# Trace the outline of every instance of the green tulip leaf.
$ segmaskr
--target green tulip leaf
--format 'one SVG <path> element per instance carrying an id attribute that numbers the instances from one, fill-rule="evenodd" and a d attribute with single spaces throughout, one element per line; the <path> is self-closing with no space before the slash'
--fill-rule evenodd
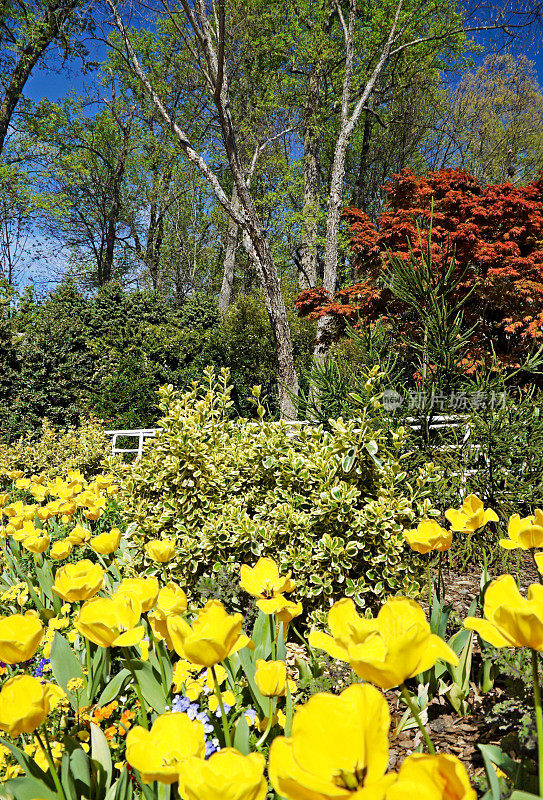
<path id="1" fill-rule="evenodd" d="M 112 770 L 113 769 L 110 749 L 106 737 L 100 728 L 95 724 L 90 722 L 91 744 L 91 757 L 93 765 L 97 767 L 99 788 L 98 795 L 100 796 L 104 795 L 111 782 Z"/>
<path id="2" fill-rule="evenodd" d="M 235 725 L 234 732 L 233 745 L 238 751 L 244 755 L 248 755 L 250 752 L 249 737 L 249 728 L 244 713 L 238 719 Z"/>
<path id="3" fill-rule="evenodd" d="M 50 654 L 51 666 L 55 679 L 58 684 L 65 692 L 73 708 L 77 711 L 78 705 L 76 695 L 67 689 L 68 682 L 72 679 L 79 679 L 86 683 L 86 679 L 81 665 L 67 640 L 57 631 L 55 631 Z"/>
<path id="4" fill-rule="evenodd" d="M 17 800 L 34 800 L 39 797 L 42 800 L 58 800 L 58 795 L 54 787 L 51 788 L 43 782 L 32 777 L 19 777 L 5 781 L 2 787 L 9 795 Z"/>
<path id="5" fill-rule="evenodd" d="M 125 682 L 130 676 L 130 671 L 127 669 L 121 669 L 108 683 L 102 692 L 98 700 L 97 705 L 99 707 L 106 705 L 116 698 L 124 686 Z"/>

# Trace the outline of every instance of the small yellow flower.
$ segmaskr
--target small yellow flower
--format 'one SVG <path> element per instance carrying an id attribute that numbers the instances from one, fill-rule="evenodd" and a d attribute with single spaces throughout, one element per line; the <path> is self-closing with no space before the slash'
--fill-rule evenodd
<path id="1" fill-rule="evenodd" d="M 451 524 L 453 531 L 466 532 L 473 532 L 487 524 L 489 521 L 498 522 L 498 518 L 495 512 L 490 509 L 485 510 L 482 502 L 475 494 L 470 494 L 464 501 L 461 509 L 449 509 L 445 512 L 445 516 Z"/>
<path id="2" fill-rule="evenodd" d="M 220 601 L 210 600 L 199 612 L 191 627 L 181 616 L 173 615 L 168 617 L 167 624 L 169 634 L 176 652 L 182 657 L 192 662 L 205 667 L 209 667 L 223 661 L 226 657 L 251 644 L 251 640 L 241 632 L 241 628 L 243 620 L 241 614 L 228 615 Z"/>
<path id="3" fill-rule="evenodd" d="M 24 733 L 31 733 L 43 723 L 50 710 L 50 690 L 48 685 L 41 684 L 41 680 L 25 674 L 15 676 L 4 683 L 0 692 L 0 729 L 6 731 L 10 737 L 14 737 Z"/>
<path id="4" fill-rule="evenodd" d="M 25 614 L 15 614 L 10 616 L 0 617 L 0 660 L 10 665 L 24 662 L 33 657 L 42 639 L 43 633 L 43 627 L 38 617 L 32 611 Z"/>
<path id="5" fill-rule="evenodd" d="M 93 597 L 102 587 L 105 573 L 99 564 L 93 564 L 90 560 L 86 559 L 73 564 L 67 564 L 57 570 L 53 587 L 53 591 L 64 600 L 71 602 L 87 600 Z"/>
<path id="6" fill-rule="evenodd" d="M 73 546 L 69 539 L 63 539 L 55 542 L 51 548 L 50 553 L 51 558 L 55 560 L 65 560 L 70 554 L 72 550 Z"/>
<path id="7" fill-rule="evenodd" d="M 104 532 L 101 534 L 92 538 L 89 543 L 91 548 L 96 552 L 103 555 L 109 555 L 117 550 L 120 544 L 121 537 L 121 533 L 118 528 L 114 528 L 109 532 Z"/>
<path id="8" fill-rule="evenodd" d="M 447 531 L 443 528 L 434 520 L 422 520 L 415 530 L 404 530 L 404 537 L 412 550 L 424 554 L 434 551 L 439 552 L 443 552 L 449 549 L 452 543 L 452 530 Z"/>
<path id="9" fill-rule="evenodd" d="M 71 532 L 68 537 L 69 541 L 74 545 L 79 545 L 90 540 L 91 536 L 91 532 L 89 529 L 77 524 Z"/>
<path id="10" fill-rule="evenodd" d="M 257 605 L 260 610 L 267 614 L 277 613 L 287 606 L 289 601 L 283 596 L 283 592 L 290 592 L 296 586 L 290 577 L 290 572 L 285 576 L 280 576 L 276 562 L 268 557 L 261 557 L 253 568 L 246 565 L 241 566 L 241 575 L 240 586 L 248 593 L 258 598 Z"/>
<path id="11" fill-rule="evenodd" d="M 259 658 L 256 663 L 255 682 L 261 694 L 267 697 L 281 697 L 286 695 L 287 683 L 292 694 L 295 690 L 295 685 L 293 681 L 287 681 L 286 665 L 284 661 L 266 661 Z"/>
<path id="12" fill-rule="evenodd" d="M 171 560 L 175 556 L 176 548 L 176 543 L 174 539 L 170 538 L 150 540 L 145 546 L 146 554 L 154 561 L 160 563 L 165 563 Z"/>

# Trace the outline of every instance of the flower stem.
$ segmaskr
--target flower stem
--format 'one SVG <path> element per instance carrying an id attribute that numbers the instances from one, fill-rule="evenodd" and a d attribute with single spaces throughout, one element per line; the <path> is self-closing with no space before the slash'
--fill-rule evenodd
<path id="1" fill-rule="evenodd" d="M 266 740 L 273 724 L 273 719 L 275 711 L 273 698 L 270 698 L 270 703 L 268 717 L 268 722 L 266 728 L 264 732 L 260 738 L 256 743 L 255 747 L 258 749 Z"/>
<path id="2" fill-rule="evenodd" d="M 66 796 L 60 781 L 57 770 L 55 766 L 50 747 L 47 732 L 45 726 L 43 726 L 43 730 L 45 742 L 42 740 L 37 730 L 34 731 L 34 734 L 37 739 L 46 760 L 57 790 L 58 795 L 61 800 L 66 800 Z"/>
<path id="3" fill-rule="evenodd" d="M 539 794 L 541 795 L 543 791 L 543 714 L 541 702 L 541 695 L 538 670 L 538 654 L 536 650 L 532 649 L 532 675 L 534 695 L 534 701 L 537 733 L 538 739 L 538 757 L 539 779 Z"/>
<path id="4" fill-rule="evenodd" d="M 275 615 L 270 613 L 269 618 L 270 633 L 271 647 L 271 656 L 272 660 L 275 660 L 276 649 L 275 642 L 276 629 L 275 628 Z"/>
<path id="5" fill-rule="evenodd" d="M 425 727 L 421 719 L 418 711 L 413 701 L 407 688 L 403 682 L 401 685 L 401 693 L 403 698 L 410 710 L 423 736 L 430 754 L 435 754 L 435 748 Z"/>
<path id="6" fill-rule="evenodd" d="M 90 695 L 93 684 L 92 654 L 91 653 L 90 643 L 89 639 L 85 637 L 86 652 L 87 668 L 87 693 L 89 704 L 92 704 L 92 699 L 93 699 Z"/>
<path id="7" fill-rule="evenodd" d="M 222 724 L 226 747 L 231 747 L 231 740 L 230 733 L 223 702 L 222 695 L 216 674 L 215 665 L 211 665 L 211 669 L 214 683 L 215 691 L 218 701 L 221 713 L 221 722 Z"/>
<path id="8" fill-rule="evenodd" d="M 442 575 L 442 566 L 443 554 L 441 551 L 439 555 L 438 576 L 438 580 L 437 584 L 438 588 L 437 590 L 438 598 L 441 602 L 442 597 L 442 589 L 444 590 L 444 586 Z M 444 592 L 443 590 L 443 596 Z"/>
<path id="9" fill-rule="evenodd" d="M 427 559 L 427 570 L 428 592 L 428 598 L 429 614 L 431 617 L 432 607 L 432 584 L 430 562 L 431 557 L 429 552 L 428 554 Z"/>
<path id="10" fill-rule="evenodd" d="M 140 704 L 140 710 L 139 717 L 140 723 L 145 729 L 149 730 L 147 712 L 147 708 L 136 673 L 133 666 L 131 657 L 128 648 L 122 648 L 128 668 L 132 676 L 134 688 Z"/>

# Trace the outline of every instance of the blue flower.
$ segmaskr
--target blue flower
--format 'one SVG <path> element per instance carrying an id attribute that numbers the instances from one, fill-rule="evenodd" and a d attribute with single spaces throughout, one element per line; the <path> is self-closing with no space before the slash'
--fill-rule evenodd
<path id="1" fill-rule="evenodd" d="M 233 706 L 231 706 L 223 702 L 224 710 L 227 716 Z M 221 718 L 222 715 L 220 706 L 218 706 L 216 710 L 215 714 L 217 718 Z"/>
<path id="2" fill-rule="evenodd" d="M 46 658 L 42 658 L 38 663 L 33 673 L 35 677 L 42 677 L 45 669 L 50 663 L 50 659 Z"/>
<path id="3" fill-rule="evenodd" d="M 182 695 L 177 695 L 172 702 L 171 711 L 181 713 L 186 713 L 191 705 L 190 699 Z"/>
<path id="4" fill-rule="evenodd" d="M 212 754 L 216 752 L 220 749 L 218 739 L 214 738 L 210 740 L 206 740 L 205 745 L 205 759 L 209 758 Z"/>
<path id="5" fill-rule="evenodd" d="M 213 726 L 210 721 L 208 714 L 204 711 L 200 711 L 196 716 L 196 719 L 202 722 L 204 729 L 205 734 L 210 733 L 214 730 Z"/>
<path id="6" fill-rule="evenodd" d="M 257 715 L 255 710 L 253 708 L 249 707 L 249 708 L 245 709 L 243 713 L 245 717 L 248 717 L 252 725 L 254 723 Z"/>

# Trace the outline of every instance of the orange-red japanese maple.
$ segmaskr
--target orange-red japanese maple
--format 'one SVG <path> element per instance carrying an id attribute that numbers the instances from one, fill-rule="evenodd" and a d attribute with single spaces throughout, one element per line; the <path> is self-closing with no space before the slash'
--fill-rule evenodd
<path id="1" fill-rule="evenodd" d="M 464 308 L 466 326 L 477 325 L 473 340 L 473 357 L 479 358 L 493 346 L 503 362 L 512 363 L 536 341 L 543 340 L 543 177 L 527 186 L 517 187 L 510 183 L 483 186 L 465 171 L 446 169 L 417 178 L 409 169 L 395 176 L 388 187 L 385 211 L 374 225 L 365 213 L 353 208 L 344 210 L 344 216 L 350 223 L 350 238 L 359 282 L 340 291 L 331 299 L 323 289 L 306 290 L 297 297 L 296 304 L 300 314 L 315 317 L 331 313 L 339 320 L 360 320 L 362 324 L 370 324 L 380 318 L 394 317 L 397 321 L 407 309 L 393 297 L 382 279 L 391 253 L 403 259 L 409 259 L 409 246 L 417 256 L 426 245 L 426 238 L 432 216 L 432 256 L 436 270 L 446 267 L 454 250 L 458 278 L 457 299 L 474 287 Z"/>

